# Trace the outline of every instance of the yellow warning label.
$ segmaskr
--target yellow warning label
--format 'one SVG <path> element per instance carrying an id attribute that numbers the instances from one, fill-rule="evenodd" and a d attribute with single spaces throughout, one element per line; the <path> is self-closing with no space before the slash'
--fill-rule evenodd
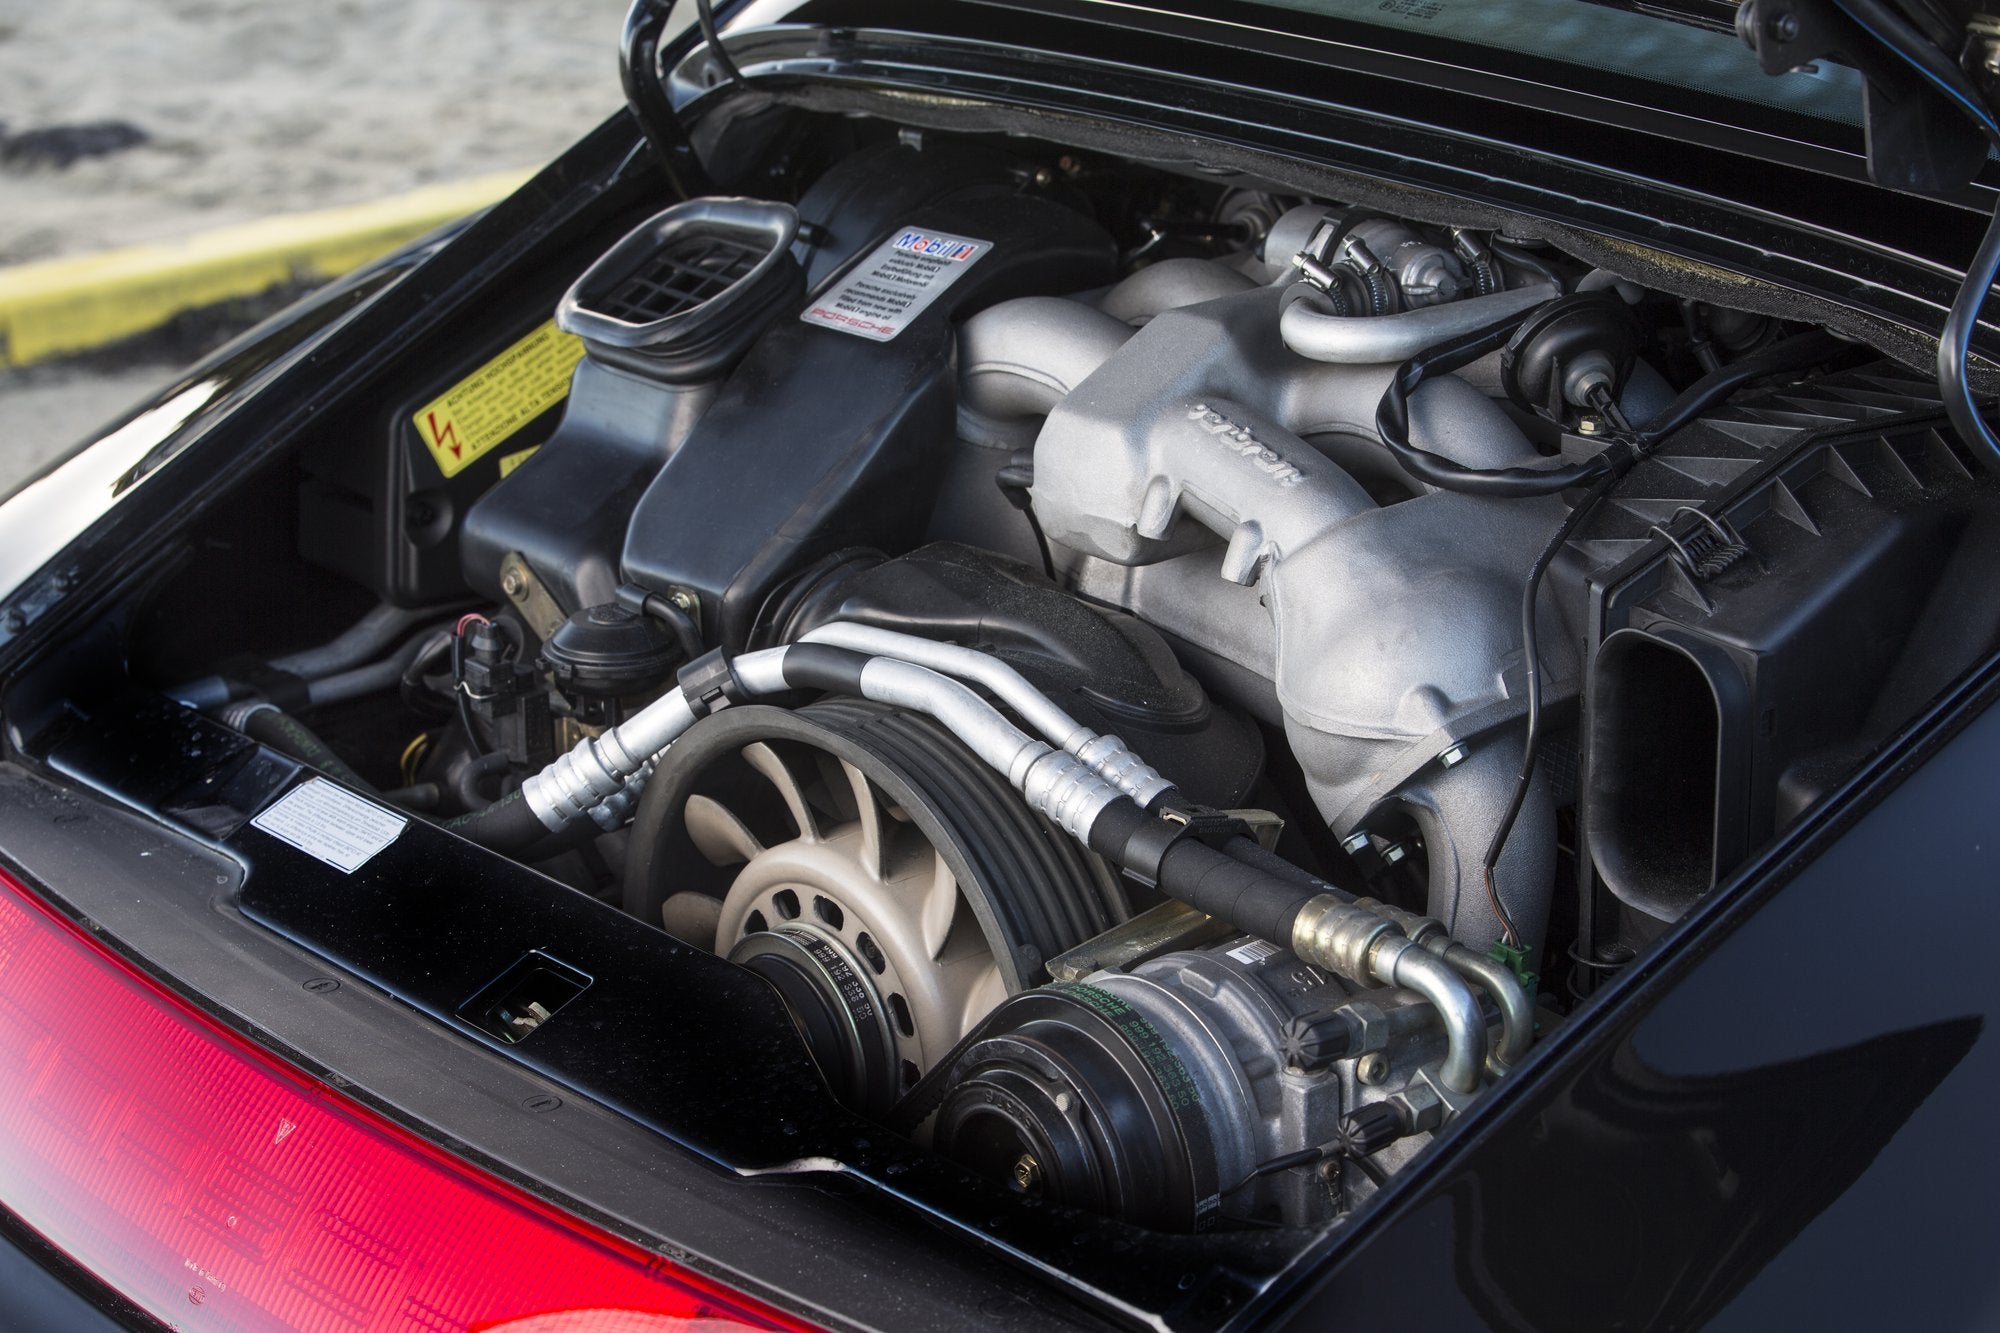
<path id="1" fill-rule="evenodd" d="M 572 371 L 584 353 L 581 340 L 546 322 L 413 414 L 416 428 L 445 478 L 455 476 L 567 396 Z"/>
<path id="2" fill-rule="evenodd" d="M 505 479 L 537 452 L 541 446 L 537 445 L 503 455 L 498 462 L 500 478 Z"/>

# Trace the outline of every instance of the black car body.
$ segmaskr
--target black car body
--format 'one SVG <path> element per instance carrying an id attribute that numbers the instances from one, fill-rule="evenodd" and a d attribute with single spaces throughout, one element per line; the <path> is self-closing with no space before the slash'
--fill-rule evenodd
<path id="1" fill-rule="evenodd" d="M 2000 1319 L 1992 1156 L 1980 1116 L 2000 1082 L 1987 1019 L 2000 598 L 1990 574 L 1995 462 L 1954 432 L 1925 367 L 1991 202 L 1991 175 L 1921 193 L 1872 181 L 1856 74 L 1830 63 L 1771 81 L 1715 15 L 1585 6 L 1315 6 L 809 2 L 727 14 L 728 70 L 694 31 L 668 50 L 663 80 L 512 197 L 444 238 L 329 288 L 196 368 L 157 403 L 0 506 L 5 764 L 0 766 L 0 868 L 165 992 L 379 1119 L 725 1295 L 826 1326 L 1367 1326 L 1539 1328 L 1987 1325 Z M 1275 1185 L 1198 1179 L 1152 1214 L 1116 1191 L 1198 1159 L 1185 1119 L 1160 1162 L 1066 1168 L 1016 1103 L 999 1150 L 963 1088 L 995 1067 L 988 1005 L 898 1077 L 830 1000 L 739 944 L 735 967 L 666 935 L 640 875 L 697 877 L 723 823 L 630 835 L 624 877 L 484 840 L 517 788 L 409 818 L 354 867 L 268 831 L 270 811 L 314 781 L 476 788 L 480 751 L 518 747 L 516 778 L 623 722 L 675 675 L 590 692 L 591 651 L 564 657 L 553 626 L 604 603 L 693 632 L 675 696 L 755 695 L 701 654 L 775 652 L 789 629 L 851 618 L 1011 652 L 1038 686 L 1112 721 L 1189 794 L 1225 766 L 1191 813 L 1282 805 L 1285 857 L 1321 891 L 1436 911 L 1455 771 L 1523 722 L 1520 634 L 1495 651 L 1492 716 L 1439 713 L 1433 762 L 1371 774 L 1421 813 L 1338 824 L 1283 684 L 1270 704 L 1188 627 L 1163 634 L 1200 684 L 1169 726 L 1172 671 L 1121 695 L 1122 649 L 1021 649 L 1057 587 L 1109 608 L 1110 539 L 1082 564 L 1089 506 L 1062 508 L 1049 457 L 987 447 L 972 494 L 916 445 L 953 417 L 970 320 L 1011 300 L 1098 296 L 1154 259 L 1201 264 L 1258 244 L 1294 206 L 1403 228 L 1404 245 L 1501 258 L 1517 291 L 1552 266 L 1593 338 L 1630 336 L 1615 393 L 1646 360 L 1665 400 L 1825 328 L 1837 336 L 1704 404 L 1586 505 L 1594 440 L 1620 412 L 1530 384 L 1535 345 L 1516 336 L 1489 396 L 1577 481 L 1549 510 L 1508 577 L 1550 540 L 1547 718 L 1562 776 L 1549 800 L 1538 1036 L 1529 1052 L 1365 1165 L 1361 1046 L 1313 1055 L 1314 1023 L 1245 1081 L 1346 1071 L 1339 1132 L 1256 1168 L 1331 1211 L 1301 1215 Z M 567 289 L 682 190 L 798 205 L 797 286 L 755 298 L 784 313 L 650 362 L 598 334 L 579 377 L 447 472 L 434 409 L 541 328 Z M 14 1325 L 267 1327 L 225 1244 L 173 1311 L 48 1238 L 0 1171 Z M 453 625 L 448 705 L 423 713 L 428 646 L 344 699 L 280 664 L 364 617 L 379 598 L 400 632 L 518 615 L 541 658 Z M 972 247 L 963 307 L 928 291 L 881 341 L 813 326 L 814 305 L 901 242 Z M 914 778 L 970 761 L 899 731 L 902 764 L 866 774 L 882 810 L 930 834 L 987 820 L 999 847 L 1043 837 L 969 796 L 952 807 Z M 1288 488 L 1291 440 L 1208 380 L 1196 413 Z M 1158 1064 L 1091 1084 L 1083 1056 L 1035 1075 L 1136 1118 Z M 799 723 L 728 707 L 686 732 L 778 747 L 806 745 Z M 820 750 L 861 766 L 870 724 L 793 693 L 785 710 L 838 732 Z M 350 1294 L 303 1309 L 350 1326 L 401 1326 L 411 1308 Z M 1026 1007 L 1060 950 L 1036 948 L 997 1011 L 1097 1031 Z M 1003 575 L 963 552 L 1042 505 Z M 905 1131 L 940 1104 L 969 1124 L 950 1160 Z M 1127 912 L 1176 893 L 1160 852 L 1123 892 Z M 246 699 L 305 717 L 327 742 L 253 729 Z M 803 822 L 870 815 L 791 777 Z M 1204 498 L 1138 567 L 1223 548 L 1188 536 Z M 1410 1026 L 1422 1048 L 1380 1086 L 1406 1088 L 1444 1053 L 1433 1027 Z M 1250 826 L 1199 820 L 1173 844 L 1229 848 Z M 397 765 L 406 708 L 438 739 Z M 194 1213 L 206 1181 L 162 1179 L 160 1197 Z M 948 868 L 968 885 L 1001 853 L 974 847 Z M 1140 853 L 1098 831 L 1090 851 L 1137 871 Z M 650 72 L 643 3 L 625 53 Z M 1375 318 L 1453 308 L 1406 294 Z M 1268 589 L 1291 545 L 1248 567 Z M 540 628 L 526 587 L 557 604 Z"/>

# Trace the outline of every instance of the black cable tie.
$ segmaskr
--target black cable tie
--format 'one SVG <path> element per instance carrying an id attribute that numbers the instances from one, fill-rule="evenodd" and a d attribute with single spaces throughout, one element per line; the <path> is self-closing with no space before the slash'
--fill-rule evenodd
<path id="1" fill-rule="evenodd" d="M 733 662 L 720 647 L 697 658 L 680 669 L 677 675 L 677 683 L 691 713 L 697 720 L 733 703 L 740 702 L 744 696 L 741 686 L 733 670 Z"/>

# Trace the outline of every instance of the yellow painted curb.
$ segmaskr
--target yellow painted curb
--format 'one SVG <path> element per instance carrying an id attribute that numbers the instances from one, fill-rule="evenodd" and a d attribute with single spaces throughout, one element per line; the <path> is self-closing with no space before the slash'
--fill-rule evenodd
<path id="1" fill-rule="evenodd" d="M 255 294 L 286 282 L 323 280 L 344 273 L 442 225 L 492 203 L 519 188 L 533 172 L 509 171 L 419 189 L 402 195 L 358 205 L 274 217 L 218 229 L 184 239 L 0 269 L 0 367 L 22 365 L 104 345 L 155 328 L 181 312 Z"/>

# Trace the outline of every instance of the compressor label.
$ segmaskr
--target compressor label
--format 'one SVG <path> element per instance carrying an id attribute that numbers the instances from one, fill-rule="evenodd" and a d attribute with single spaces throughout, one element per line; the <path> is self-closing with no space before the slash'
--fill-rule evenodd
<path id="1" fill-rule="evenodd" d="M 297 787 L 252 820 L 253 826 L 346 873 L 352 873 L 396 839 L 409 821 L 323 778 L 314 778 Z"/>
<path id="2" fill-rule="evenodd" d="M 415 428 L 445 478 L 456 476 L 567 396 L 573 370 L 584 353 L 581 339 L 558 330 L 552 322 L 542 324 L 413 414 Z"/>
<path id="3" fill-rule="evenodd" d="M 952 283 L 991 248 L 993 243 L 916 228 L 904 228 L 894 233 L 806 309 L 801 320 L 879 342 L 890 341 L 919 316 Z"/>

